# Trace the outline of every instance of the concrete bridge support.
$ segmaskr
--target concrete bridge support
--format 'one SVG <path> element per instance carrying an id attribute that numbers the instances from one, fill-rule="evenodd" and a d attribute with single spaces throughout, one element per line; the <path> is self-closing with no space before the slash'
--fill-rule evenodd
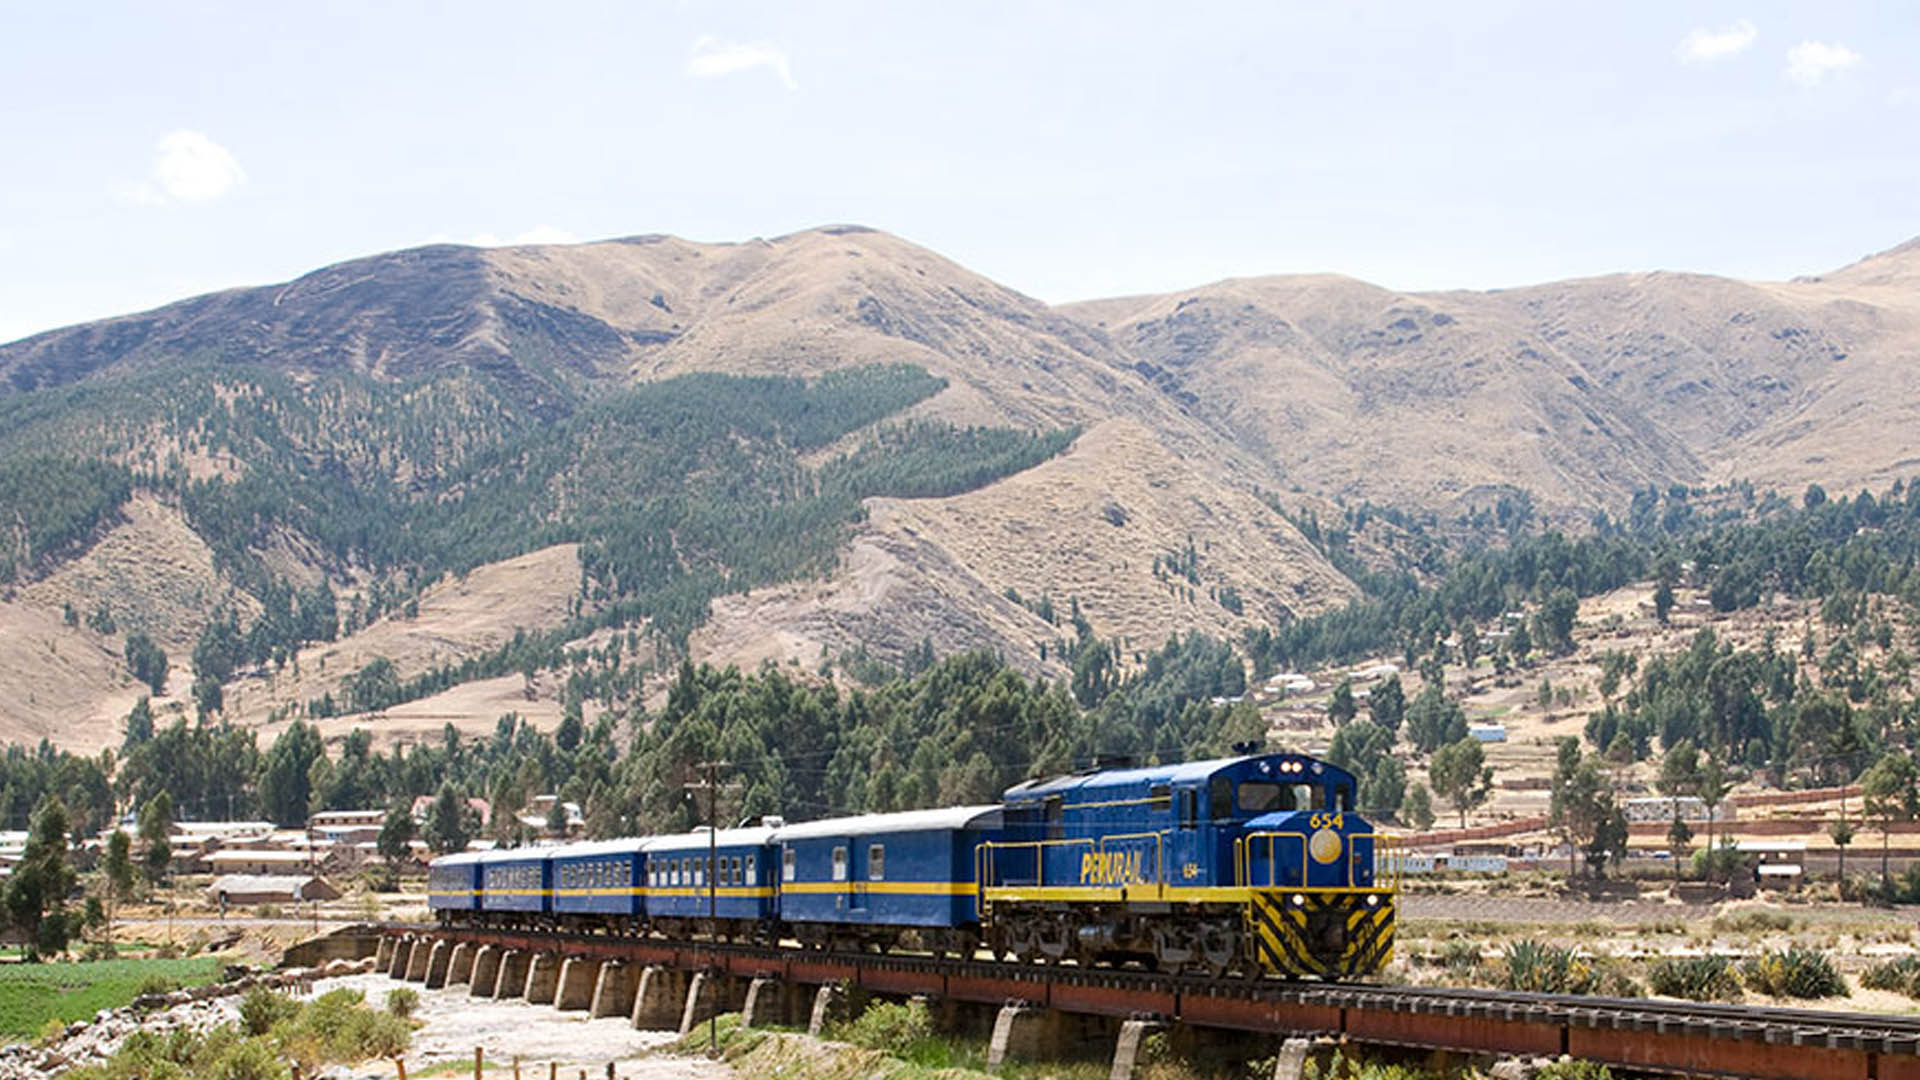
<path id="1" fill-rule="evenodd" d="M 518 998 L 524 995 L 527 986 L 529 969 L 532 955 L 523 950 L 507 949 L 501 955 L 497 977 L 491 996 L 496 999 Z"/>
<path id="2" fill-rule="evenodd" d="M 1127 1020 L 1121 1025 L 1110 1073 L 1110 1080 L 1134 1080 L 1139 1068 L 1144 1062 L 1143 1055 L 1148 1037 L 1165 1030 L 1165 1026 L 1155 1021 L 1139 1020 Z"/>
<path id="3" fill-rule="evenodd" d="M 561 958 L 558 954 L 541 952 L 532 957 L 527 977 L 524 997 L 529 1004 L 552 1004 L 558 986 Z"/>
<path id="4" fill-rule="evenodd" d="M 631 1020 L 634 1029 L 651 1030 L 675 1030 L 680 1022 L 684 1008 L 686 985 L 686 973 L 661 966 L 647 966 L 640 973 Z"/>
<path id="5" fill-rule="evenodd" d="M 823 984 L 815 991 L 809 1016 L 808 1035 L 819 1037 L 828 1025 L 851 1019 L 865 1009 L 868 997 L 865 991 L 836 984 Z"/>
<path id="6" fill-rule="evenodd" d="M 742 1007 L 742 1024 L 747 1027 L 793 1025 L 810 1010 L 810 1003 L 803 988 L 782 979 L 770 977 L 759 977 L 751 980 L 746 991 Z"/>
<path id="7" fill-rule="evenodd" d="M 602 961 L 594 958 L 575 956 L 566 958 L 560 968 L 554 999 L 555 1009 L 562 1011 L 588 1010 L 592 1005 Z"/>
<path id="8" fill-rule="evenodd" d="M 1334 1039 L 1295 1037 L 1286 1039 L 1276 1060 L 1272 1080 L 1306 1080 L 1308 1061 L 1317 1061 L 1319 1066 L 1315 1073 L 1325 1072 L 1331 1057 L 1339 1047 Z"/>
<path id="9" fill-rule="evenodd" d="M 1008 1060 L 1033 1061 L 1059 1056 L 1066 1034 L 1063 1014 L 1053 1010 L 1010 1002 L 997 1015 L 988 1053 L 987 1070 L 997 1070 Z"/>
<path id="10" fill-rule="evenodd" d="M 404 979 L 410 954 L 415 940 L 410 934 L 402 937 L 395 942 L 386 971 L 391 979 Z"/>
<path id="11" fill-rule="evenodd" d="M 638 971 L 631 965 L 621 961 L 610 961 L 601 965 L 594 989 L 589 1011 L 590 1017 L 620 1016 L 629 1017 L 633 1014 Z"/>
<path id="12" fill-rule="evenodd" d="M 427 938 L 419 938 L 413 943 L 404 972 L 404 980 L 412 982 L 425 982 L 434 942 Z"/>
<path id="13" fill-rule="evenodd" d="M 381 972 L 388 972 L 391 966 L 395 939 L 389 935 L 381 935 L 377 942 L 375 954 L 375 970 Z"/>
<path id="14" fill-rule="evenodd" d="M 690 1033 L 697 1025 L 718 1014 L 739 1009 L 744 995 L 740 979 L 724 974 L 702 971 L 694 973 L 687 990 L 684 1009 L 679 1024 L 679 1032 L 683 1035 Z"/>
<path id="15" fill-rule="evenodd" d="M 476 948 L 471 942 L 462 942 L 455 945 L 450 957 L 446 981 L 446 985 L 450 986 L 467 984 L 471 978 Z"/>
<path id="16" fill-rule="evenodd" d="M 497 984 L 503 951 L 495 945 L 483 944 L 474 952 L 470 981 L 470 997 L 492 997 Z"/>
<path id="17" fill-rule="evenodd" d="M 434 942 L 430 950 L 424 983 L 426 989 L 439 989 L 444 987 L 447 982 L 454 944 L 448 940 L 442 939 Z"/>

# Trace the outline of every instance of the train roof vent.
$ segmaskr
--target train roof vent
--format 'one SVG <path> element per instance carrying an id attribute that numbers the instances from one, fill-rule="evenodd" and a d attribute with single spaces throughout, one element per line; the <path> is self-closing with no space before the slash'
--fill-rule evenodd
<path id="1" fill-rule="evenodd" d="M 783 816 L 777 815 L 765 815 L 760 818 L 760 823 L 763 827 L 772 828 L 779 828 L 784 827 L 787 823 Z"/>
<path id="2" fill-rule="evenodd" d="M 1090 773 L 1111 770 L 1132 768 L 1137 765 L 1137 760 L 1134 756 L 1126 754 L 1096 754 L 1084 772 Z"/>

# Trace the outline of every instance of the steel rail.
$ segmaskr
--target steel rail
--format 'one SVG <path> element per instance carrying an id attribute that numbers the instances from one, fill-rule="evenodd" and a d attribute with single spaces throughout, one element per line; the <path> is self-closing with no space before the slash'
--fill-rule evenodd
<path id="1" fill-rule="evenodd" d="M 780 946 L 555 931 L 388 923 L 372 928 L 377 932 L 605 958 L 698 970 L 714 963 L 735 976 L 784 978 L 809 985 L 843 981 L 879 993 L 916 993 L 989 1004 L 1016 1002 L 1068 1011 L 1126 1018 L 1148 1017 L 1245 1031 L 1326 1035 L 1362 1043 L 1504 1055 L 1571 1055 L 1639 1071 L 1771 1080 L 1920 1080 L 1920 1017 L 1666 1000 L 1561 995 L 1492 989 L 1208 977 L 1127 969 L 1054 965 L 908 954 L 845 953 Z"/>

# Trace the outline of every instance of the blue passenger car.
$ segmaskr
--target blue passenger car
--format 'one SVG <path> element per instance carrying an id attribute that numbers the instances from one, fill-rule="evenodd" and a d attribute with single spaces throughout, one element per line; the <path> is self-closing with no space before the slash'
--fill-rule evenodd
<path id="1" fill-rule="evenodd" d="M 709 919 L 709 903 L 724 933 L 736 936 L 770 932 L 777 913 L 773 874 L 774 848 L 770 840 L 773 828 L 757 827 L 695 832 L 654 838 L 645 842 L 645 911 L 650 923 L 671 930 Z"/>
<path id="2" fill-rule="evenodd" d="M 435 859 L 429 866 L 428 899 L 430 911 L 443 923 L 469 920 L 474 912 L 478 910 L 481 896 L 479 872 L 480 854 L 473 852 L 458 852 Z"/>
<path id="3" fill-rule="evenodd" d="M 551 910 L 551 848 L 517 848 L 487 852 L 480 857 L 481 901 L 480 910 L 485 921 L 517 924 L 544 921 Z"/>
<path id="4" fill-rule="evenodd" d="M 913 929 L 928 949 L 970 955 L 977 942 L 977 899 L 974 878 L 976 845 L 999 831 L 1002 815 L 998 804 L 855 816 L 783 826 L 773 834 L 781 856 L 780 915 L 802 942 L 819 945 L 838 940 L 891 944 L 901 929 Z"/>
<path id="5" fill-rule="evenodd" d="M 561 923 L 578 926 L 610 926 L 626 929 L 615 921 L 645 918 L 644 850 L 648 841 L 642 838 L 624 838 L 573 844 L 551 849 L 552 911 Z"/>

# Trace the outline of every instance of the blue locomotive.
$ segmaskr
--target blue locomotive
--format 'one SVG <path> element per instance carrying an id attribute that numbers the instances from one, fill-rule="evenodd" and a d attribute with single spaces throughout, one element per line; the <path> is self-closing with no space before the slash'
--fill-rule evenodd
<path id="1" fill-rule="evenodd" d="M 998 804 L 854 816 L 790 824 L 771 818 L 756 827 L 442 857 L 430 868 L 430 907 L 443 922 L 793 942 L 819 950 L 917 949 L 940 955 L 972 956 L 981 948 L 1029 963 L 1132 964 L 1167 970 L 1344 978 L 1376 974 L 1391 958 L 1395 902 L 1387 839 L 1353 811 L 1356 782 L 1350 773 L 1307 755 L 1274 753 L 1142 768 L 1101 769 L 1016 784 Z"/>

